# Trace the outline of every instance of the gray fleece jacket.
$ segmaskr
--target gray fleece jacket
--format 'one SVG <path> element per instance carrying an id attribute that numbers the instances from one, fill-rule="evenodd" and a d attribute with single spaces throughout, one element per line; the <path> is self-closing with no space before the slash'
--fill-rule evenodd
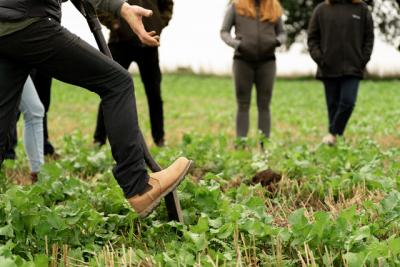
<path id="1" fill-rule="evenodd" d="M 267 21 L 262 21 L 258 18 L 260 17 L 259 8 L 257 8 L 257 19 L 237 14 L 235 4 L 231 4 L 227 9 L 220 34 L 223 41 L 228 45 L 235 49 L 234 59 L 241 59 L 254 62 L 270 60 L 275 60 L 275 48 L 286 42 L 286 35 L 283 28 L 283 23 L 281 18 L 274 23 Z M 231 36 L 231 31 L 232 27 L 235 27 L 235 37 Z"/>

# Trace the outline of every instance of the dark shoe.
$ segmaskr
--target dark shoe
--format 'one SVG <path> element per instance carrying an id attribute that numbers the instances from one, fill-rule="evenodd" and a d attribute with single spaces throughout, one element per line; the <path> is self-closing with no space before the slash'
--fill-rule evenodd
<path id="1" fill-rule="evenodd" d="M 7 151 L 4 156 L 4 159 L 11 160 L 16 160 L 17 156 L 16 158 L 16 153 L 14 149 L 11 149 Z"/>
<path id="2" fill-rule="evenodd" d="M 54 146 L 48 141 L 46 141 L 44 145 L 44 155 L 48 158 L 54 160 L 59 160 L 61 158 L 60 154 L 56 153 L 55 150 Z"/>
<path id="3" fill-rule="evenodd" d="M 183 157 L 181 157 L 174 162 L 170 167 L 159 172 L 154 173 L 150 174 L 150 176 L 148 184 L 150 185 L 148 190 L 129 199 L 128 200 L 132 208 L 138 213 L 141 218 L 147 217 L 160 203 L 161 199 L 171 192 L 176 189 L 176 188 L 185 177 L 192 163 L 193 162 Z"/>
<path id="4" fill-rule="evenodd" d="M 44 148 L 44 155 L 46 156 L 50 156 L 54 154 L 55 154 L 55 150 L 52 144 L 48 141 L 46 143 L 45 141 Z"/>
<path id="5" fill-rule="evenodd" d="M 165 145 L 165 139 L 164 138 L 156 141 L 155 142 L 156 146 L 159 147 L 164 147 Z"/>
<path id="6" fill-rule="evenodd" d="M 38 182 L 38 173 L 30 173 L 30 179 L 32 183 L 33 184 L 37 182 Z"/>

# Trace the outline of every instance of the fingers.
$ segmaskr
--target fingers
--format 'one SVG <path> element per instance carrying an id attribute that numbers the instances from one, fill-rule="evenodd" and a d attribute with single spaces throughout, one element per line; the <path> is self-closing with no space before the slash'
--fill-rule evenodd
<path id="1" fill-rule="evenodd" d="M 142 32 L 139 36 L 142 43 L 148 46 L 155 47 L 159 46 L 159 36 L 152 32 Z"/>
<path id="2" fill-rule="evenodd" d="M 148 9 L 145 9 L 139 6 L 135 6 L 136 12 L 136 14 L 141 16 L 148 17 L 152 16 L 153 15 L 153 11 Z"/>

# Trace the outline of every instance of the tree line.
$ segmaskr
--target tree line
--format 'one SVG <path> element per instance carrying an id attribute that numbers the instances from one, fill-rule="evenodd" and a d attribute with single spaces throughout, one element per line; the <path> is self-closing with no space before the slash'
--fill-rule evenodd
<path id="1" fill-rule="evenodd" d="M 393 45 L 400 51 L 400 0 L 366 0 L 365 2 L 369 5 L 373 14 L 375 26 L 377 29 L 380 35 L 384 40 Z M 288 46 L 299 40 L 304 40 L 305 33 L 312 13 L 315 6 L 324 1 L 322 0 L 281 0 L 282 4 L 285 9 L 286 21 L 285 23 L 288 36 Z"/>

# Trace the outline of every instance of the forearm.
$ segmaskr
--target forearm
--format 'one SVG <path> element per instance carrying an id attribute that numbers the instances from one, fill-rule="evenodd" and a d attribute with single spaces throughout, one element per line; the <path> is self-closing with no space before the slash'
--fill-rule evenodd
<path id="1" fill-rule="evenodd" d="M 280 46 L 281 45 L 285 43 L 286 43 L 287 37 L 285 30 L 284 32 L 283 22 L 281 18 L 280 18 L 276 24 L 275 29 L 276 38 Z"/>
<path id="2" fill-rule="evenodd" d="M 322 59 L 321 38 L 320 28 L 318 19 L 318 15 L 315 11 L 310 21 L 308 31 L 308 37 L 307 42 L 310 54 L 313 59 L 317 64 L 321 64 Z"/>
<path id="3" fill-rule="evenodd" d="M 238 40 L 232 37 L 231 32 L 235 19 L 235 7 L 232 5 L 230 5 L 227 10 L 224 18 L 220 33 L 221 39 L 229 46 L 235 49 L 237 49 L 238 48 L 240 44 L 240 40 Z"/>
<path id="4" fill-rule="evenodd" d="M 372 54 L 374 43 L 374 26 L 372 17 L 369 11 L 367 12 L 366 27 L 366 33 L 364 38 L 363 53 L 363 63 L 366 65 L 370 59 L 370 58 Z"/>
<path id="5" fill-rule="evenodd" d="M 238 48 L 240 44 L 240 40 L 234 39 L 230 33 L 231 32 L 221 31 L 220 34 L 222 40 L 229 46 L 235 49 L 237 49 Z"/>

